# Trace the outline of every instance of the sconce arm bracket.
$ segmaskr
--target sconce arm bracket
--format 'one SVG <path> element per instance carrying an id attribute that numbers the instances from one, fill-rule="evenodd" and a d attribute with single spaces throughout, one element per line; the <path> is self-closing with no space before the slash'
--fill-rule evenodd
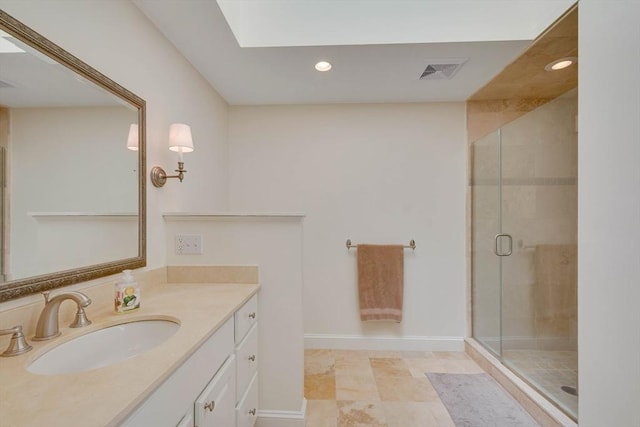
<path id="1" fill-rule="evenodd" d="M 167 175 L 163 168 L 158 166 L 154 166 L 151 170 L 150 175 L 151 181 L 154 186 L 159 188 L 164 186 L 168 178 L 178 178 L 181 183 L 184 178 L 184 173 L 188 172 L 184 168 L 184 162 L 178 162 L 178 169 L 176 169 L 177 175 Z"/>

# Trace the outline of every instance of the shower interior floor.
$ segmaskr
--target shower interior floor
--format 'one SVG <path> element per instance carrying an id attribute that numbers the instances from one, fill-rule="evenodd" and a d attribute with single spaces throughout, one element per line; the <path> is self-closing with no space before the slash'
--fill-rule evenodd
<path id="1" fill-rule="evenodd" d="M 568 386 L 578 390 L 578 360 L 576 351 L 553 351 L 531 350 L 503 350 L 503 362 L 517 373 L 521 375 L 542 392 L 558 403 L 563 409 L 577 419 L 578 409 L 578 397 L 563 391 L 562 386 Z"/>

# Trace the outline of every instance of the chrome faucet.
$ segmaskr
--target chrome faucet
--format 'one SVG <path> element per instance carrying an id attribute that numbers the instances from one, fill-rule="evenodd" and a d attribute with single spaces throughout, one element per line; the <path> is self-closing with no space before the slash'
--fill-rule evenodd
<path id="1" fill-rule="evenodd" d="M 36 328 L 36 333 L 32 340 L 39 341 L 49 340 L 60 335 L 58 318 L 59 308 L 62 302 L 68 299 L 73 300 L 77 305 L 77 310 L 75 320 L 69 327 L 73 328 L 77 328 L 89 325 L 91 322 L 85 315 L 84 308 L 91 304 L 91 299 L 81 292 L 73 291 L 69 291 L 55 296 L 50 299 L 49 292 L 43 292 L 45 300 L 45 305 L 40 315 Z"/>

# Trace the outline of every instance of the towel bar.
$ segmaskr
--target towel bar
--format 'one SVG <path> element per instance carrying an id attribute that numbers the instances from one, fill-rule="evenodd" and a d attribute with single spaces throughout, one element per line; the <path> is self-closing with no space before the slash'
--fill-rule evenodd
<path id="1" fill-rule="evenodd" d="M 407 249 L 410 249 L 415 250 L 416 246 L 415 240 L 411 239 L 409 245 L 404 245 L 403 247 Z M 352 248 L 356 248 L 358 247 L 357 243 L 356 245 L 353 245 L 350 239 L 347 239 L 346 242 L 346 246 L 348 250 Z"/>

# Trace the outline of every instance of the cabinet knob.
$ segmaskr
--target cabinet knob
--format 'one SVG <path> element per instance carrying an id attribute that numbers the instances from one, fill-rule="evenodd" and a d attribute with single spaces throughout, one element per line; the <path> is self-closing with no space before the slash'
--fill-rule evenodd
<path id="1" fill-rule="evenodd" d="M 254 408 L 248 411 L 250 415 L 255 416 L 256 414 L 256 409 Z"/>
<path id="2" fill-rule="evenodd" d="M 254 319 L 256 318 L 256 314 L 255 312 L 251 312 L 248 316 L 249 318 Z"/>
<path id="3" fill-rule="evenodd" d="M 254 362 L 256 358 L 256 356 L 254 355 L 252 355 L 248 357 L 248 360 L 252 362 Z"/>
<path id="4" fill-rule="evenodd" d="M 207 403 L 205 403 L 204 408 L 209 410 L 211 413 L 215 408 L 215 402 L 213 399 L 211 402 Z"/>

